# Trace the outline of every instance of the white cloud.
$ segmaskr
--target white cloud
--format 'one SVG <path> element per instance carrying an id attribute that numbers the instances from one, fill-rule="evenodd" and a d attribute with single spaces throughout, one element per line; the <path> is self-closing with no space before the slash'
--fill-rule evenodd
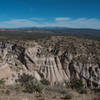
<path id="1" fill-rule="evenodd" d="M 88 18 L 76 18 L 78 19 L 66 18 L 68 17 L 64 18 L 62 16 L 62 18 L 60 17 L 58 18 L 54 18 L 56 19 L 51 21 L 51 23 L 48 19 L 48 21 L 43 18 L 35 18 L 21 19 L 14 19 L 7 21 L 0 22 L 0 28 L 12 28 L 27 27 L 63 27 L 78 28 L 91 28 L 100 29 L 100 19 L 92 18 L 86 19 Z"/>
<path id="2" fill-rule="evenodd" d="M 75 19 L 69 18 L 69 20 L 61 21 L 57 20 L 59 21 L 56 20 L 56 22 L 50 25 L 55 26 L 59 26 L 60 28 L 60 26 L 64 27 L 77 28 L 91 28 L 100 29 L 100 19 L 92 18 L 81 18 Z M 49 23 L 48 22 L 48 24 L 49 24 Z"/>
<path id="3" fill-rule="evenodd" d="M 36 26 L 37 27 L 41 25 L 33 21 L 26 19 L 12 19 L 14 20 L 5 21 L 0 23 L 0 27 L 3 28 L 13 28 L 26 27 L 31 27 Z"/>
<path id="4" fill-rule="evenodd" d="M 67 17 L 59 17 L 54 20 L 59 21 L 67 21 L 72 19 L 68 17 Z"/>

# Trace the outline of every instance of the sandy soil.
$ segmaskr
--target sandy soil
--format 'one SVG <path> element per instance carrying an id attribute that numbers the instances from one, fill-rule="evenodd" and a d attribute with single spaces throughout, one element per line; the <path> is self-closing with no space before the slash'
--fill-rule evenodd
<path id="1" fill-rule="evenodd" d="M 64 95 L 68 94 L 72 95 L 72 99 L 70 100 L 100 100 L 100 93 L 96 94 L 92 93 L 84 94 L 80 94 L 74 91 L 73 91 L 70 89 L 66 90 L 69 92 L 65 94 L 62 94 L 60 90 L 61 89 L 53 88 L 52 89 L 50 88 L 46 89 L 43 93 L 31 93 L 33 94 L 25 93 L 21 92 L 23 91 L 17 90 L 16 92 L 16 89 L 10 88 L 9 90 L 5 89 L 0 89 L 0 100 L 68 100 L 63 98 L 66 96 Z"/>

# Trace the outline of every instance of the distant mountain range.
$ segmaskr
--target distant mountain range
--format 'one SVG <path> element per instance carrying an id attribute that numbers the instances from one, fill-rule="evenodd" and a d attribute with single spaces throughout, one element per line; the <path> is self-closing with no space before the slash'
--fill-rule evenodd
<path id="1" fill-rule="evenodd" d="M 0 36 L 4 36 L 3 37 L 6 35 L 6 36 L 9 35 L 10 38 L 10 35 L 23 36 L 23 35 L 29 37 L 29 36 L 33 36 L 36 35 L 34 36 L 39 35 L 37 36 L 42 35 L 44 36 L 47 35 L 45 36 L 50 35 L 65 35 L 63 36 L 69 35 L 76 36 L 85 37 L 92 38 L 100 40 L 100 30 L 94 29 L 78 29 L 72 28 L 58 27 L 44 27 L 40 28 L 36 27 L 32 27 L 28 28 L 23 28 L 9 29 L 0 29 Z M 8 33 L 6 34 L 4 33 Z"/>

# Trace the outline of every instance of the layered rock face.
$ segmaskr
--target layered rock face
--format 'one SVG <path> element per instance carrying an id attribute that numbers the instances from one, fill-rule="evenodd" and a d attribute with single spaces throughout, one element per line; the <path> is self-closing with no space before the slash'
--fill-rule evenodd
<path id="1" fill-rule="evenodd" d="M 17 76 L 23 73 L 29 74 L 33 75 L 39 82 L 42 78 L 44 78 L 48 79 L 51 83 L 52 85 L 57 84 L 65 85 L 66 84 L 70 83 L 70 82 L 73 78 L 77 78 L 82 80 L 86 88 L 87 87 L 91 87 L 95 88 L 100 87 L 100 41 L 89 40 L 85 39 L 81 39 L 74 37 L 65 37 L 57 36 L 59 37 L 54 37 L 38 40 L 37 42 L 33 41 L 19 41 L 13 42 L 15 41 L 1 42 L 0 45 L 0 79 L 4 79 L 6 80 L 6 84 L 14 84 L 16 79 L 19 77 Z"/>

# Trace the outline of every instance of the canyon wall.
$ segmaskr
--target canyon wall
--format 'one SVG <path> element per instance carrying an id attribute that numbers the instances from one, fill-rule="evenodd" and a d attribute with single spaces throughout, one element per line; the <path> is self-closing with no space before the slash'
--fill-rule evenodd
<path id="1" fill-rule="evenodd" d="M 0 79 L 4 79 L 6 80 L 6 84 L 14 84 L 19 75 L 20 75 L 23 73 L 29 74 L 33 75 L 39 82 L 42 78 L 44 78 L 48 79 L 51 83 L 52 85 L 57 84 L 65 85 L 70 83 L 71 80 L 77 78 L 82 80 L 84 84 L 85 87 L 97 88 L 100 87 L 100 41 L 89 40 L 85 39 L 81 39 L 73 37 L 63 37 L 59 36 L 57 37 L 53 37 L 45 39 L 38 40 L 37 42 L 33 41 L 6 41 L 0 42 Z"/>

